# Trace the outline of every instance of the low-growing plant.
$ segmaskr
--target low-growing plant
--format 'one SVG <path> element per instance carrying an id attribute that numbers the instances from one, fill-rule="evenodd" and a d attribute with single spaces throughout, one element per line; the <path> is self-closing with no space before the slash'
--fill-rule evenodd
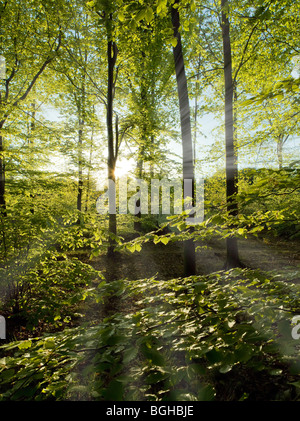
<path id="1" fill-rule="evenodd" d="M 153 278 L 134 281 L 101 282 L 95 297 L 101 308 L 108 301 L 115 300 L 116 307 L 122 310 L 100 320 L 96 323 L 37 339 L 12 343 L 2 347 L 3 358 L 0 363 L 0 399 L 111 400 L 238 400 L 297 400 L 299 396 L 299 382 L 300 368 L 298 352 L 299 343 L 291 337 L 291 322 L 293 315 L 300 313 L 300 292 L 297 285 L 287 283 L 259 271 L 235 269 L 227 272 L 219 272 L 206 276 L 200 276 L 164 281 Z"/>
<path id="2" fill-rule="evenodd" d="M 81 301 L 85 300 L 92 288 L 92 280 L 101 279 L 102 275 L 88 264 L 83 263 L 78 259 L 74 257 L 70 258 L 65 254 L 56 252 L 51 250 L 40 258 L 20 267 L 7 269 L 2 271 L 3 279 L 6 275 L 6 300 L 3 301 L 2 308 L 8 315 L 13 324 L 14 319 L 21 320 L 26 329 L 33 332 L 38 331 L 48 331 L 54 328 L 58 328 L 73 321 L 80 316 L 79 311 Z"/>

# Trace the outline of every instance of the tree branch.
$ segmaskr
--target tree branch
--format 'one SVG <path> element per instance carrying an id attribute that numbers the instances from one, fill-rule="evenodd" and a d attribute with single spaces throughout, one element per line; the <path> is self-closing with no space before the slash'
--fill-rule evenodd
<path id="1" fill-rule="evenodd" d="M 244 58 L 247 51 L 251 38 L 253 34 L 259 23 L 259 21 L 257 21 L 255 25 L 253 27 L 250 33 L 243 51 L 241 59 L 237 69 L 233 78 L 233 84 L 235 84 L 237 79 L 238 74 L 242 67 L 245 63 L 248 60 L 244 61 Z M 258 44 L 259 43 L 255 44 L 258 45 Z"/>

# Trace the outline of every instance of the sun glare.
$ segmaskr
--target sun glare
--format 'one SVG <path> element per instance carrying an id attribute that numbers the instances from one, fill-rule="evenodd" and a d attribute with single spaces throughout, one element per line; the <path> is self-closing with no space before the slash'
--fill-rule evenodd
<path id="1" fill-rule="evenodd" d="M 120 178 L 131 173 L 135 170 L 135 164 L 134 160 L 131 159 L 127 160 L 123 159 L 125 160 L 120 160 L 116 167 L 115 172 L 115 174 L 116 178 Z"/>

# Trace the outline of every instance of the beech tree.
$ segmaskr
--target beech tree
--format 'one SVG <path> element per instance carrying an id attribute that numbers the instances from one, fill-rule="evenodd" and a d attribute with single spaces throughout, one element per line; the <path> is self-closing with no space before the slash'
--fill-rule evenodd
<path id="1" fill-rule="evenodd" d="M 59 14 L 51 2 L 36 1 L 31 5 L 16 1 L 4 3 L 1 7 L 1 33 L 2 51 L 6 61 L 6 77 L 4 81 L 4 91 L 0 91 L 0 208 L 4 215 L 6 214 L 5 183 L 6 179 L 6 165 L 5 128 L 8 122 L 15 114 L 30 94 L 41 76 L 49 65 L 57 56 L 63 40 L 63 31 L 64 19 L 67 19 L 67 9 L 61 0 L 60 5 L 60 10 Z M 11 21 L 15 25 L 10 25 Z"/>
<path id="2" fill-rule="evenodd" d="M 180 20 L 178 7 L 180 3 L 179 0 L 176 0 L 171 10 L 171 14 L 174 31 L 174 36 L 177 40 L 177 44 L 173 48 L 174 59 L 178 93 L 181 125 L 182 145 L 183 175 L 183 180 L 191 182 L 192 188 L 192 205 L 194 205 L 194 184 L 195 180 L 194 173 L 194 163 L 191 124 L 191 119 L 188 93 L 187 80 L 185 71 L 180 32 L 179 34 Z M 195 248 L 193 239 L 189 239 L 184 242 L 184 272 L 186 276 L 192 275 L 196 273 L 196 269 Z M 186 190 L 184 190 L 184 200 L 186 200 L 189 196 Z"/>
<path id="3" fill-rule="evenodd" d="M 234 135 L 234 117 L 233 113 L 234 91 L 234 85 L 232 73 L 232 59 L 230 35 L 230 25 L 228 15 L 228 0 L 221 0 L 222 14 L 222 38 L 223 44 L 224 68 L 225 104 L 224 102 L 225 114 L 225 139 L 226 161 L 226 198 L 228 215 L 235 218 L 238 214 L 237 196 L 238 192 L 238 171 L 236 151 Z M 238 252 L 237 239 L 232 236 L 226 237 L 226 245 L 227 255 L 226 268 L 230 269 L 231 267 L 241 266 Z"/>

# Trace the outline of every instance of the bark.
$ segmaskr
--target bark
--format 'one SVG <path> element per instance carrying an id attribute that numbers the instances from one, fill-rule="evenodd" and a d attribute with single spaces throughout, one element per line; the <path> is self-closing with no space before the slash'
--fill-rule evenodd
<path id="1" fill-rule="evenodd" d="M 80 213 L 82 210 L 82 204 L 83 184 L 83 176 L 82 159 L 82 155 L 83 135 L 83 127 L 84 123 L 82 119 L 81 118 L 79 122 L 78 139 L 78 177 L 77 198 L 77 209 Z"/>
<path id="2" fill-rule="evenodd" d="M 115 184 L 115 175 L 116 157 L 114 145 L 113 120 L 113 108 L 114 86 L 114 69 L 116 61 L 117 53 L 117 48 L 115 44 L 109 37 L 107 47 L 108 69 L 107 99 L 107 126 L 108 148 L 108 159 L 107 163 L 108 167 L 108 180 L 112 180 Z M 116 213 L 109 212 L 109 231 L 115 236 L 117 232 L 116 219 Z M 114 239 L 111 237 L 107 255 L 112 256 L 115 243 Z"/>
<path id="3" fill-rule="evenodd" d="M 93 144 L 94 142 L 94 126 L 92 126 L 92 130 L 90 146 L 89 157 L 89 162 L 87 178 L 86 197 L 85 208 L 85 212 L 89 211 L 88 210 L 89 201 L 90 189 L 90 175 L 92 163 Z"/>
<path id="4" fill-rule="evenodd" d="M 237 217 L 238 213 L 238 206 L 236 201 L 236 197 L 238 192 L 238 183 L 237 185 L 238 169 L 234 138 L 234 115 L 233 110 L 234 90 L 234 86 L 232 74 L 232 60 L 230 34 L 230 26 L 228 16 L 224 8 L 228 5 L 228 0 L 221 0 L 222 14 L 222 36 L 223 44 L 224 66 L 225 98 L 225 136 L 226 158 L 226 191 L 227 211 L 230 217 Z M 242 266 L 239 257 L 237 239 L 234 237 L 229 237 L 226 239 L 227 259 L 225 267 L 228 269 Z"/>
<path id="5" fill-rule="evenodd" d="M 175 69 L 179 102 L 181 127 L 183 163 L 183 180 L 192 179 L 193 188 L 192 197 L 194 205 L 194 170 L 193 151 L 191 126 L 190 107 L 189 102 L 187 82 L 185 70 L 181 39 L 179 31 L 180 23 L 179 11 L 173 7 L 171 9 L 171 13 L 174 35 L 177 39 L 177 45 L 173 49 L 173 53 L 175 64 Z M 196 265 L 195 246 L 193 240 L 192 239 L 184 241 L 184 272 L 185 276 L 195 275 L 196 271 Z M 179 5 L 179 0 L 175 0 L 175 4 Z M 186 193 L 184 190 L 184 200 L 186 197 Z"/>
<path id="6" fill-rule="evenodd" d="M 281 170 L 283 166 L 283 136 L 279 136 L 277 140 L 277 154 L 279 170 Z"/>
<path id="7" fill-rule="evenodd" d="M 145 68 L 145 55 L 144 51 L 141 52 L 142 58 L 142 67 L 141 90 L 141 114 L 143 119 L 143 123 L 141 129 L 141 139 L 139 147 L 137 166 L 137 178 L 142 180 L 143 170 L 143 156 L 145 151 L 147 139 L 147 116 L 145 111 L 148 107 L 147 100 L 147 91 L 144 74 Z M 134 229 L 137 231 L 141 231 L 141 209 L 140 211 L 141 202 L 139 198 L 136 202 Z"/>
<path id="8" fill-rule="evenodd" d="M 77 104 L 78 118 L 78 172 L 77 195 L 77 209 L 80 213 L 82 210 L 83 186 L 83 154 L 82 156 L 83 148 L 83 138 L 84 134 L 85 116 L 85 76 L 85 72 L 82 77 L 81 93 L 80 93 Z M 80 214 L 79 216 L 78 223 L 80 223 Z"/>
<path id="9" fill-rule="evenodd" d="M 198 111 L 198 88 L 200 69 L 200 62 L 201 58 L 200 53 L 198 57 L 197 73 L 197 77 L 195 91 L 195 107 L 194 126 L 194 168 L 196 168 L 196 154 L 197 136 L 197 131 Z"/>
<path id="10" fill-rule="evenodd" d="M 139 155 L 137 165 L 137 175 L 138 179 L 142 179 L 143 171 L 143 159 L 144 149 L 144 145 L 142 144 L 139 149 Z M 134 222 L 134 229 L 137 231 L 141 231 L 141 213 L 140 208 L 137 212 L 138 207 L 139 209 L 141 204 L 140 201 L 140 199 L 139 198 L 136 202 L 136 207 L 135 218 L 137 218 Z"/>
<path id="11" fill-rule="evenodd" d="M 31 116 L 30 125 L 29 140 L 29 144 L 31 145 L 33 144 L 32 137 L 35 130 L 35 123 L 36 109 L 36 105 L 34 101 L 31 105 L 32 111 L 30 115 Z M 34 206 L 34 201 L 35 195 L 34 195 L 31 190 L 30 195 L 31 204 L 30 211 L 33 215 L 35 211 Z"/>
<path id="12" fill-rule="evenodd" d="M 7 216 L 6 208 L 5 191 L 5 169 L 4 152 L 3 137 L 4 136 L 0 135 L 0 212 L 1 212 L 3 216 Z M 1 126 L 0 129 L 1 131 Z"/>

